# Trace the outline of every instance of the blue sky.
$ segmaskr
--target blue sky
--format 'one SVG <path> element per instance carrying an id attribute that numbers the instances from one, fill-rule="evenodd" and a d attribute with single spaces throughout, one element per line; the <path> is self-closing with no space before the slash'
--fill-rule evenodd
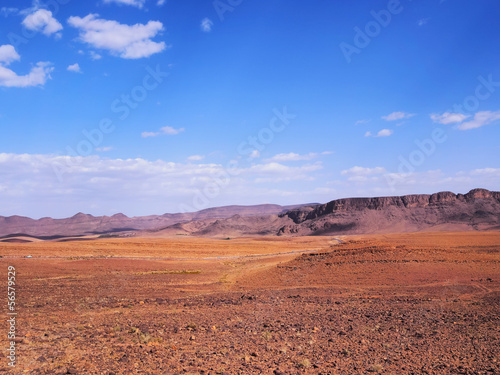
<path id="1" fill-rule="evenodd" d="M 463 193 L 478 186 L 498 191 L 500 176 L 499 152 L 500 118 L 500 5 L 494 0 L 475 2 L 440 0 L 341 1 L 247 0 L 95 0 L 91 1 L 61 0 L 37 1 L 3 0 L 0 10 L 0 215 L 68 217 L 79 211 L 96 215 L 110 215 L 120 211 L 130 216 L 186 211 L 231 204 L 324 202 L 343 197 L 430 193 L 445 190 Z"/>

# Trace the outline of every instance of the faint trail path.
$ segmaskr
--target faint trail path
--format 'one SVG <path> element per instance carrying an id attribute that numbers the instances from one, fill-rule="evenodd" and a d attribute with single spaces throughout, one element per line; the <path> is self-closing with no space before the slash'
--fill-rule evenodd
<path id="1" fill-rule="evenodd" d="M 69 255 L 67 256 L 37 257 L 27 258 L 24 256 L 5 256 L 1 259 L 28 259 L 33 261 L 43 259 L 64 259 L 75 258 L 71 260 L 99 260 L 103 259 L 118 260 L 122 259 L 131 260 L 181 260 L 185 261 L 200 260 L 211 260 L 244 259 L 256 258 L 271 257 L 290 255 L 297 254 L 297 255 L 321 251 L 324 249 L 314 249 L 310 250 L 296 250 L 287 252 L 283 252 L 263 254 L 256 254 L 236 256 L 199 257 L 148 257 L 146 256 L 142 257 L 130 256 L 132 257 L 120 256 L 104 256 L 100 257 L 88 256 L 73 256 Z"/>
<path id="2" fill-rule="evenodd" d="M 337 241 L 338 244 L 343 244 L 346 242 L 341 239 L 335 237 L 333 238 L 332 239 L 332 240 Z"/>

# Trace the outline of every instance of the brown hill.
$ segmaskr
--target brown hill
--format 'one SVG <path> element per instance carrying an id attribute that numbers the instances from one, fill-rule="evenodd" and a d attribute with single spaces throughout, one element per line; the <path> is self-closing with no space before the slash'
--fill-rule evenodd
<path id="1" fill-rule="evenodd" d="M 154 236 L 185 235 L 216 237 L 224 237 L 270 235 L 287 235 L 291 236 L 383 233 L 429 231 L 476 230 L 500 229 L 500 192 L 493 192 L 483 189 L 475 189 L 466 194 L 455 194 L 451 192 L 442 192 L 430 195 L 411 195 L 396 197 L 350 198 L 335 200 L 325 204 L 302 206 L 280 214 L 245 217 L 235 216 L 224 219 L 196 221 L 174 225 L 155 232 Z"/>
<path id="2" fill-rule="evenodd" d="M 465 230 L 485 230 L 500 229 L 500 192 L 494 192 L 483 189 L 475 189 L 466 194 L 455 194 L 451 192 L 441 192 L 430 195 L 411 195 L 391 197 L 353 198 L 334 200 L 325 204 L 286 206 L 273 205 L 239 206 L 229 206 L 206 209 L 198 212 L 157 215 L 130 218 L 122 214 L 98 217 L 81 213 L 66 219 L 43 218 L 38 220 L 18 216 L 0 217 L 0 237 L 15 234 L 40 237 L 59 236 L 70 236 L 127 232 L 132 231 L 141 236 L 159 237 L 177 235 L 185 235 L 220 238 L 242 236 L 279 235 L 299 236 L 310 235 L 354 234 Z"/>
<path id="3" fill-rule="evenodd" d="M 47 217 L 36 220 L 27 217 L 19 216 L 0 217 L 0 236 L 6 236 L 14 234 L 27 235 L 37 237 L 86 235 L 133 231 L 160 228 L 179 223 L 201 220 L 227 218 L 237 215 L 245 216 L 278 214 L 301 205 L 284 206 L 268 204 L 249 206 L 228 206 L 205 209 L 197 212 L 156 215 L 137 217 L 128 217 L 121 213 L 110 216 L 95 216 L 87 214 L 79 213 L 69 218 L 61 219 L 55 219 Z"/>

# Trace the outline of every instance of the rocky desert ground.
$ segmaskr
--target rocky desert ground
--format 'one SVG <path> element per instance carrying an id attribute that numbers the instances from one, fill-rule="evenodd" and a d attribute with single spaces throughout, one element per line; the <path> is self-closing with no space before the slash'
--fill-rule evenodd
<path id="1" fill-rule="evenodd" d="M 16 268 L 16 368 L 8 366 L 7 349 L 0 353 L 0 373 L 25 374 L 363 374 L 500 374 L 500 231 L 474 232 L 468 231 L 355 236 L 265 237 L 215 239 L 174 236 L 170 238 L 114 238 L 60 242 L 0 243 L 0 262 L 7 296 L 7 272 L 9 265 Z M 2 323 L 2 348 L 8 349 L 7 298 Z"/>

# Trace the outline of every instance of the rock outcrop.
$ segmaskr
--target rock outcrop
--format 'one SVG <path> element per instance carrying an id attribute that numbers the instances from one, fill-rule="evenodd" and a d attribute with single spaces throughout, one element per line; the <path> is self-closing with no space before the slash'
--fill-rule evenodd
<path id="1" fill-rule="evenodd" d="M 494 192 L 483 189 L 475 189 L 466 194 L 455 194 L 451 192 L 441 192 L 430 195 L 409 195 L 396 197 L 352 198 L 335 200 L 322 205 L 301 207 L 279 215 L 280 218 L 292 220 L 293 224 L 285 225 L 278 229 L 278 234 L 299 235 L 314 235 L 336 233 L 368 233 L 403 232 L 425 230 L 445 230 L 449 229 L 472 230 L 500 228 L 500 192 Z"/>
<path id="2" fill-rule="evenodd" d="M 122 214 L 100 217 L 79 213 L 70 218 L 62 219 L 44 218 L 37 220 L 19 216 L 0 217 L 0 236 L 15 234 L 26 234 L 48 240 L 52 236 L 67 236 L 132 232 L 142 236 L 164 236 L 185 235 L 209 237 L 223 237 L 274 235 L 300 236 L 313 235 L 358 234 L 429 231 L 500 230 L 500 193 L 483 189 L 475 189 L 466 194 L 457 194 L 450 192 L 441 192 L 430 195 L 412 195 L 388 197 L 358 198 L 350 198 L 334 200 L 324 204 L 288 206 L 269 205 L 247 206 L 230 206 L 213 208 L 191 213 L 168 214 L 129 218 Z"/>

